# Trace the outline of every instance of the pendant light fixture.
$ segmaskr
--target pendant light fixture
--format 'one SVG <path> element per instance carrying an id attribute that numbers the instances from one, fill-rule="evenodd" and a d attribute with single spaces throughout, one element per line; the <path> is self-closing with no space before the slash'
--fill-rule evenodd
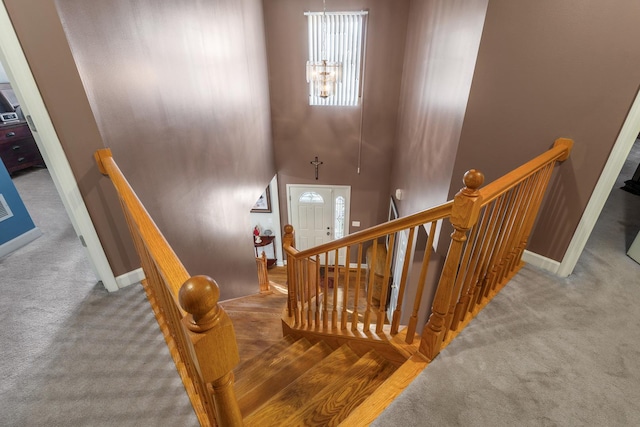
<path id="1" fill-rule="evenodd" d="M 327 38 L 326 0 L 323 0 L 322 27 L 321 50 L 321 61 L 307 61 L 306 70 L 306 76 L 307 82 L 312 84 L 313 92 L 316 96 L 323 98 L 327 98 L 333 95 L 337 89 L 337 83 L 342 81 L 342 72 L 343 66 L 341 62 L 336 62 L 328 61 L 326 48 Z"/>

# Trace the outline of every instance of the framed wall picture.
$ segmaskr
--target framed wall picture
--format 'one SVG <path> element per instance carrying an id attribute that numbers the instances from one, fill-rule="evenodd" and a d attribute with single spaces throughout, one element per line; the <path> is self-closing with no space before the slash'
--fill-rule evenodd
<path id="1" fill-rule="evenodd" d="M 271 213 L 271 209 L 270 190 L 268 185 L 264 192 L 256 202 L 252 208 L 250 212 L 259 213 Z"/>

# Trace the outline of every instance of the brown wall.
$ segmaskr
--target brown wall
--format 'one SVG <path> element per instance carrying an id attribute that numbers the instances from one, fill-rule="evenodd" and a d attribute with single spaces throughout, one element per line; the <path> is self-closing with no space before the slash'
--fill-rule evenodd
<path id="1" fill-rule="evenodd" d="M 446 201 L 450 184 L 460 134 L 462 127 L 488 0 L 412 0 L 410 8 L 398 124 L 391 187 L 392 193 L 401 188 L 404 194 L 403 200 L 397 202 L 400 215 L 404 216 Z"/>
<path id="2" fill-rule="evenodd" d="M 450 196 L 461 187 L 461 175 L 471 167 L 484 171 L 488 182 L 549 148 L 557 137 L 573 138 L 576 144 L 571 158 L 559 168 L 552 184 L 553 196 L 544 209 L 530 243 L 529 250 L 556 260 L 561 260 L 584 210 L 640 84 L 640 57 L 638 53 L 640 2 L 620 0 L 610 1 L 558 0 L 523 1 L 490 0 L 466 115 L 454 168 Z"/>
<path id="3" fill-rule="evenodd" d="M 352 185 L 350 220 L 360 220 L 362 229 L 386 220 L 389 206 L 389 180 L 395 130 L 408 8 L 408 1 L 356 0 L 327 2 L 327 10 L 368 10 L 368 34 L 365 71 L 364 110 L 361 174 L 357 173 L 358 148 L 360 137 L 361 107 L 324 107 L 308 105 L 308 85 L 305 79 L 305 66 L 308 56 L 306 10 L 322 11 L 322 1 L 270 0 L 264 1 L 273 136 L 281 196 L 286 194 L 286 184 L 295 183 Z M 318 180 L 314 180 L 314 168 L 309 162 L 316 156 L 325 163 L 320 167 Z M 287 207 L 285 197 L 281 197 L 282 222 L 287 223 Z"/>
<path id="4" fill-rule="evenodd" d="M 113 204 L 110 191 L 101 188 L 109 183 L 98 177 L 91 156 L 101 138 L 113 150 L 114 156 L 172 246 L 192 274 L 209 274 L 221 285 L 223 299 L 257 291 L 257 286 L 249 211 L 275 172 L 272 152 L 262 6 L 259 0 L 230 0 L 213 2 L 104 0 L 97 2 L 59 0 L 57 4 L 73 54 L 59 41 L 50 55 L 43 51 L 53 49 L 35 26 L 22 2 L 16 2 L 10 13 L 23 13 L 21 38 L 33 38 L 30 63 L 39 63 L 42 68 L 36 77 L 53 113 L 68 116 L 69 128 L 88 126 L 80 120 L 88 120 L 94 133 L 91 138 L 61 138 L 78 180 L 84 184 L 83 197 L 96 193 L 96 200 L 87 200 L 92 216 Z M 74 58 L 78 68 L 72 80 L 51 78 L 43 61 L 44 56 L 63 56 L 55 63 L 72 70 Z M 76 117 L 56 101 L 79 91 L 77 77 L 79 71 L 87 95 L 73 106 L 81 113 Z M 112 232 L 111 224 L 120 220 L 120 213 L 108 213 L 106 224 L 97 224 L 101 238 Z M 42 2 L 49 10 L 46 24 L 57 27 L 50 2 Z M 120 253 L 117 249 L 108 251 L 110 261 L 117 259 Z M 54 85 L 60 88 L 56 92 L 48 93 Z M 100 132 L 99 137 L 95 131 L 96 122 Z"/>

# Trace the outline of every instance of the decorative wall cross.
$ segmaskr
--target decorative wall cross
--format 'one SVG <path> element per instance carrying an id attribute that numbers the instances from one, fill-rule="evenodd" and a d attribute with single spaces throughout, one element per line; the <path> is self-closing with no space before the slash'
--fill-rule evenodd
<path id="1" fill-rule="evenodd" d="M 318 176 L 319 166 L 323 164 L 323 162 L 321 161 L 319 161 L 318 156 L 315 156 L 315 157 L 314 161 L 311 161 L 310 164 L 314 165 L 315 169 L 315 179 L 318 180 Z"/>

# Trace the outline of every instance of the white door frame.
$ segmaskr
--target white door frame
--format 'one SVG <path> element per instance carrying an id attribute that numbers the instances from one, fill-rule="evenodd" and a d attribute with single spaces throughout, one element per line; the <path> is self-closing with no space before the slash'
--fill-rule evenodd
<path id="1" fill-rule="evenodd" d="M 88 258 L 97 277 L 108 291 L 115 291 L 119 288 L 78 187 L 72 171 L 54 128 L 11 22 L 4 3 L 0 0 L 0 59 L 11 82 L 25 116 L 31 119 L 29 124 L 32 129 L 36 143 L 40 151 L 76 233 L 87 250 Z"/>

